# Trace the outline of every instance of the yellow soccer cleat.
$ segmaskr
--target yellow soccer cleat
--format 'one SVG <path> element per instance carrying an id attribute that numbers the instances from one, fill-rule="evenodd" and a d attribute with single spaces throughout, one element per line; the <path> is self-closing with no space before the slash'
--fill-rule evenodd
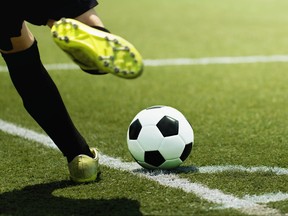
<path id="1" fill-rule="evenodd" d="M 91 152 L 95 156 L 92 158 L 86 155 L 79 155 L 74 158 L 68 165 L 69 170 L 70 174 L 70 179 L 75 182 L 78 183 L 82 183 L 91 182 L 96 180 L 99 173 L 100 173 L 99 164 L 99 154 L 96 148 L 90 148 Z"/>
<path id="2" fill-rule="evenodd" d="M 132 44 L 121 37 L 93 28 L 73 19 L 64 18 L 54 23 L 51 29 L 52 36 L 55 42 L 63 51 L 67 53 L 70 58 L 83 70 L 89 73 L 96 74 L 104 74 L 109 73 L 123 78 L 130 79 L 139 77 L 142 73 L 144 67 L 142 57 L 140 54 Z"/>

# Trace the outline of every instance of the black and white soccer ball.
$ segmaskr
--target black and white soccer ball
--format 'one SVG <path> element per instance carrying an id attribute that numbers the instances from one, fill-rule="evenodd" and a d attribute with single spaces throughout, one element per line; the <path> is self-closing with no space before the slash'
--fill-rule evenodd
<path id="1" fill-rule="evenodd" d="M 194 133 L 191 125 L 183 114 L 175 108 L 168 106 L 159 105 L 147 108 L 139 112 L 130 123 L 127 133 L 127 140 L 128 148 L 135 161 L 143 167 L 149 169 L 172 169 L 177 167 L 184 162 L 191 153 L 194 140 Z"/>

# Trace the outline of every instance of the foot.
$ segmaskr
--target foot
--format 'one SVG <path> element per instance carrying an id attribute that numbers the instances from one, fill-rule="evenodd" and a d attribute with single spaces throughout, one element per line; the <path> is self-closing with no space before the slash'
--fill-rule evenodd
<path id="1" fill-rule="evenodd" d="M 99 166 L 99 154 L 96 148 L 90 148 L 91 152 L 95 156 L 92 158 L 86 155 L 79 155 L 74 158 L 68 165 L 69 170 L 70 174 L 70 179 L 75 182 L 78 183 L 82 183 L 95 181 L 100 171 Z"/>
<path id="2" fill-rule="evenodd" d="M 81 69 L 89 73 L 104 74 L 109 73 L 123 78 L 130 79 L 139 77 L 143 71 L 143 61 L 141 55 L 131 43 L 120 37 L 88 26 L 74 19 L 63 18 L 54 24 L 51 30 L 52 35 L 55 42 L 75 63 L 79 65 Z"/>

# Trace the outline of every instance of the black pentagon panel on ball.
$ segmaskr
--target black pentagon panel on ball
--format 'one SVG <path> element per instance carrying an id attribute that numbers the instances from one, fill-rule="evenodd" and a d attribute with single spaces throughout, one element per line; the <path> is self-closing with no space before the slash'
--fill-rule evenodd
<path id="1" fill-rule="evenodd" d="M 144 154 L 144 160 L 147 164 L 157 167 L 161 165 L 161 164 L 165 162 L 165 159 L 164 158 L 159 151 L 155 150 L 156 151 L 146 151 Z"/>
<path id="2" fill-rule="evenodd" d="M 142 128 L 142 126 L 138 118 L 137 120 L 136 120 L 130 125 L 129 130 L 129 139 L 132 140 L 136 140 L 138 137 Z"/>
<path id="3" fill-rule="evenodd" d="M 190 154 L 192 150 L 192 147 L 193 143 L 192 142 L 187 144 L 186 143 L 184 150 L 181 155 L 180 158 L 182 161 L 186 160 L 187 158 Z"/>
<path id="4" fill-rule="evenodd" d="M 160 131 L 164 137 L 173 136 L 173 135 L 177 135 L 179 130 L 179 124 L 178 120 L 177 120 L 173 118 L 168 116 L 164 116 L 157 124 L 157 126 Z"/>

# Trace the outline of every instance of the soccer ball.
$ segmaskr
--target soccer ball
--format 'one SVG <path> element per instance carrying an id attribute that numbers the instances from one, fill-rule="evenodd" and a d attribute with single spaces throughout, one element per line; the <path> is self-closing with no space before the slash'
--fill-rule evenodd
<path id="1" fill-rule="evenodd" d="M 192 127 L 186 118 L 181 112 L 174 108 L 169 106 L 158 105 L 147 108 L 139 112 L 130 123 L 127 133 L 127 140 L 128 148 L 132 156 L 138 164 L 147 169 L 172 169 L 177 167 L 184 162 L 191 152 L 194 140 L 194 133 Z"/>

